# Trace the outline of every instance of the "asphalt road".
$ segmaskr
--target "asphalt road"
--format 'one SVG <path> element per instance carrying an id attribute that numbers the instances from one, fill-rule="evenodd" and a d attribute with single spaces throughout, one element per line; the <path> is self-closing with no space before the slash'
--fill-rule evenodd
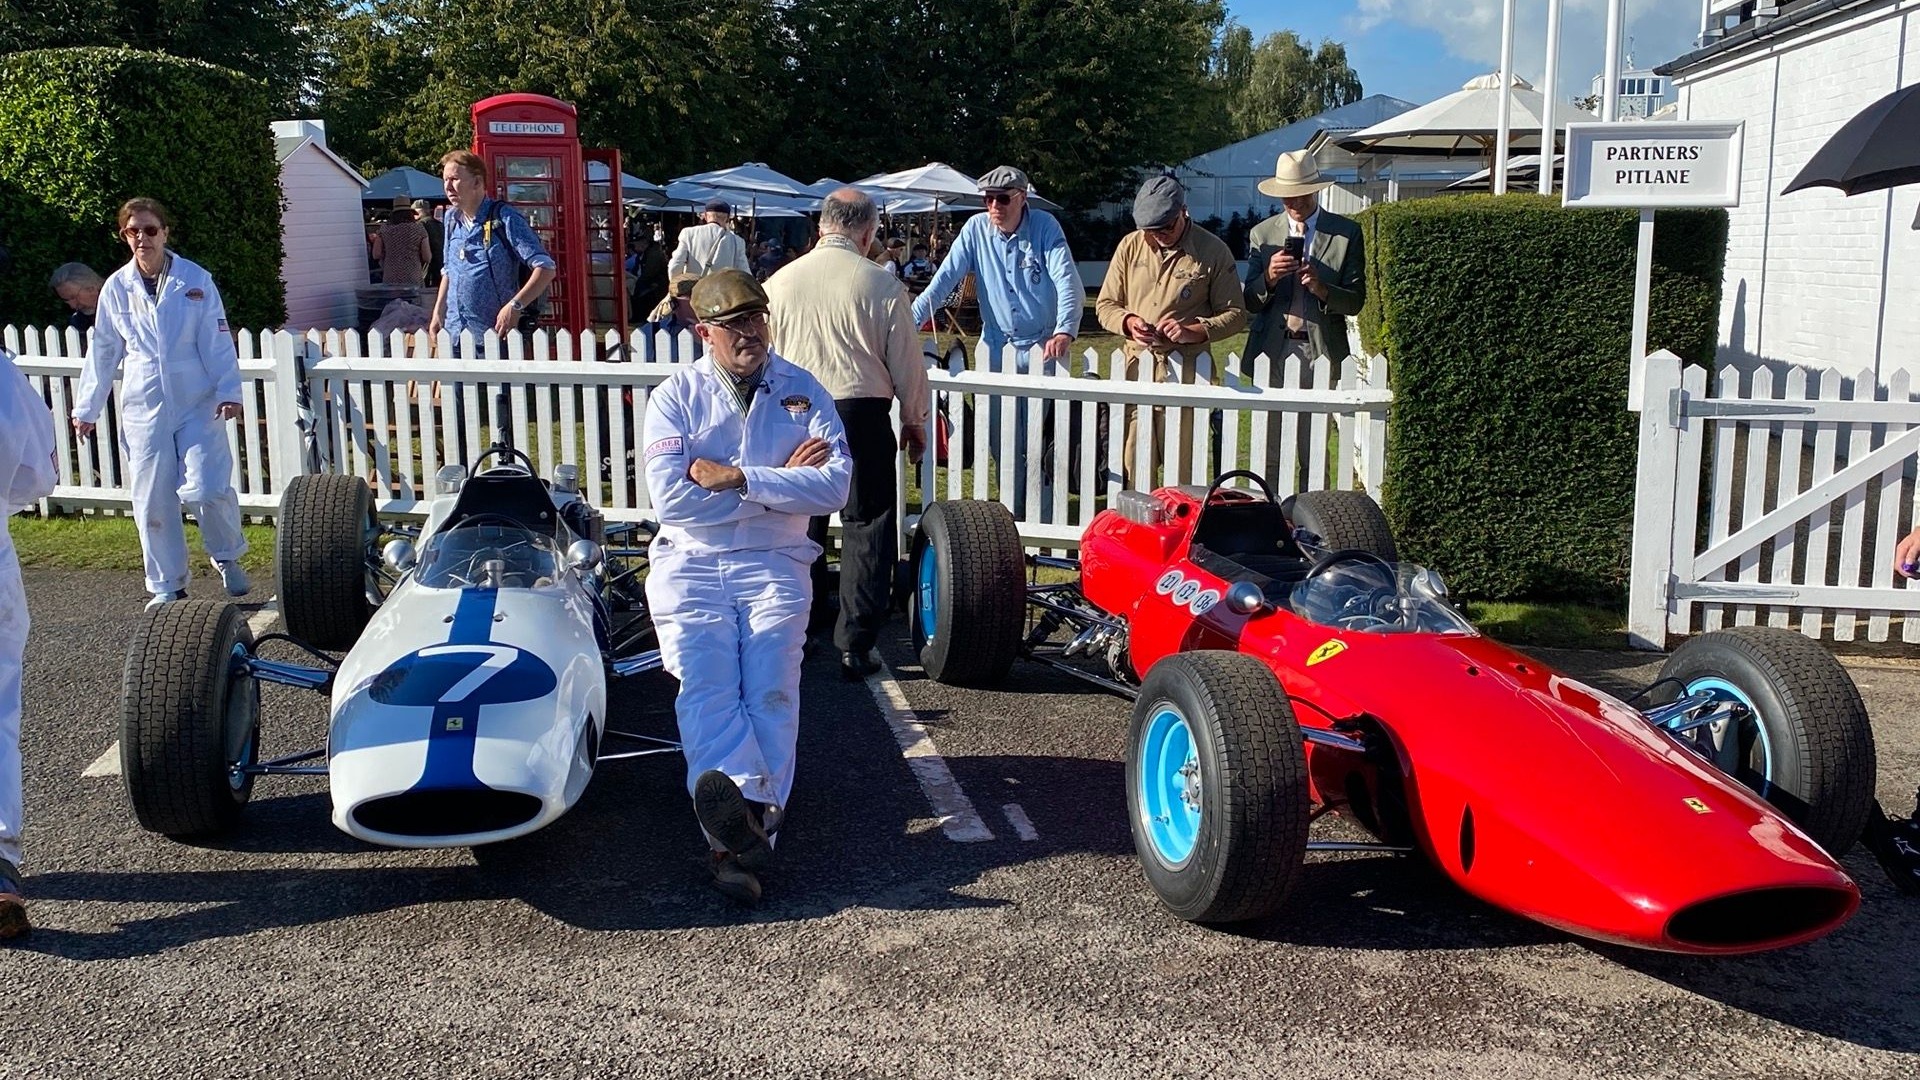
<path id="1" fill-rule="evenodd" d="M 707 890 L 677 757 L 605 764 L 575 811 L 535 837 L 478 851 L 396 852 L 360 845 L 331 828 L 323 780 L 263 780 L 239 830 L 215 845 L 190 846 L 140 832 L 116 777 L 81 776 L 116 738 L 124 642 L 143 598 L 131 574 L 37 572 L 27 579 L 35 622 L 25 678 L 29 889 L 37 931 L 0 957 L 0 1077 L 955 1077 L 1914 1077 L 1920 1073 L 1920 902 L 1898 898 L 1861 851 L 1846 860 L 1866 892 L 1860 915 L 1822 942 L 1752 958 L 1702 961 L 1592 946 L 1478 905 L 1408 859 L 1318 859 L 1279 916 L 1234 933 L 1186 925 L 1161 911 L 1134 864 L 1121 791 L 1125 704 L 1037 668 L 1018 669 L 1008 692 L 955 691 L 921 680 L 897 641 L 886 648 L 911 720 L 923 726 L 989 839 L 957 842 L 936 818 L 915 768 L 869 686 L 842 683 L 828 658 L 808 662 L 799 787 L 766 904 L 744 913 Z M 1905 804 L 1920 773 L 1920 666 L 1880 658 L 1849 662 L 1877 724 L 1883 800 Z M 321 743 L 325 708 L 319 698 L 268 687 L 267 752 Z M 669 733 L 671 683 L 657 674 L 621 686 L 615 727 Z M 1613 691 L 1633 689 L 1654 667 L 1641 655 L 1559 653 L 1545 659 Z"/>

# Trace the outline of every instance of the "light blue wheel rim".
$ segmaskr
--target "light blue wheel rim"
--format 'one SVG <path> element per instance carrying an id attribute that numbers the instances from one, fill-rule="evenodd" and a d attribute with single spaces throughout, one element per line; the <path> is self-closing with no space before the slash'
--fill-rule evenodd
<path id="1" fill-rule="evenodd" d="M 1193 855 L 1202 819 L 1203 793 L 1200 784 L 1199 763 L 1191 729 L 1183 716 L 1170 705 L 1160 705 L 1149 720 L 1139 745 L 1138 800 L 1140 824 L 1157 861 L 1169 869 L 1181 869 Z"/>
<path id="2" fill-rule="evenodd" d="M 1717 702 L 1738 702 L 1749 710 L 1748 719 L 1743 722 L 1755 735 L 1760 758 L 1757 769 L 1753 769 L 1761 781 L 1756 792 L 1766 799 L 1771 791 L 1774 764 L 1768 732 L 1753 701 L 1730 681 L 1715 677 L 1694 679 L 1686 685 L 1683 696 L 1706 692 Z M 1751 764 L 1739 731 L 1730 721 L 1697 729 L 1687 734 L 1690 745 L 1727 775 L 1740 780 L 1744 767 Z"/>
<path id="3" fill-rule="evenodd" d="M 922 546 L 918 575 L 918 616 L 923 648 L 934 644 L 936 637 L 938 561 L 936 549 L 931 542 Z"/>

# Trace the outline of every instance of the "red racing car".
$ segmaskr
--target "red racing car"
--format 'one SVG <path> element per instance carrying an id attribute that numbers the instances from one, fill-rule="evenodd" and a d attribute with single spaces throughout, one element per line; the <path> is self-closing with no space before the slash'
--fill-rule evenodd
<path id="1" fill-rule="evenodd" d="M 1858 887 L 1835 860 L 1857 840 L 1873 808 L 1874 748 L 1865 708 L 1845 670 L 1817 644 L 1789 631 L 1748 627 L 1694 636 L 1672 654 L 1654 684 L 1622 701 L 1478 634 L 1451 603 L 1439 574 L 1401 561 L 1381 510 L 1361 492 L 1305 492 L 1279 503 L 1253 473 L 1228 473 L 1211 486 L 1124 492 L 1085 529 L 1078 561 L 1025 556 L 1011 516 L 997 502 L 938 502 L 922 517 L 913 546 L 913 637 L 928 677 L 965 686 L 996 682 L 1024 655 L 1134 699 L 1126 772 L 1129 820 L 1149 884 L 1173 913 L 1198 922 L 1244 921 L 1275 911 L 1314 850 L 1417 852 L 1471 894 L 1514 913 L 1586 938 L 1657 950 L 1713 954 L 1756 952 L 1815 939 L 1841 925 L 1859 905 Z M 1310 840 L 1310 823 L 1331 812 L 1351 818 L 1377 842 Z M 1227 486 L 1246 478 L 1260 491 Z"/>

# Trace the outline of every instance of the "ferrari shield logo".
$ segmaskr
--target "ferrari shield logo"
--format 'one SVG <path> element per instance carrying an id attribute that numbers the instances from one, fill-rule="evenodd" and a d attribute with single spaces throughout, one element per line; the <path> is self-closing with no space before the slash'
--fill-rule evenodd
<path id="1" fill-rule="evenodd" d="M 1712 812 L 1710 807 L 1702 800 L 1698 798 L 1689 797 L 1684 800 L 1685 804 L 1697 814 L 1707 814 Z"/>
<path id="2" fill-rule="evenodd" d="M 452 732 L 463 731 L 465 722 L 463 717 L 455 716 L 448 716 L 445 722 L 445 730 Z"/>
<path id="3" fill-rule="evenodd" d="M 1338 640 L 1329 640 L 1316 648 L 1310 655 L 1306 662 L 1307 666 L 1313 666 L 1330 659 L 1345 651 L 1346 647 L 1345 643 Z"/>

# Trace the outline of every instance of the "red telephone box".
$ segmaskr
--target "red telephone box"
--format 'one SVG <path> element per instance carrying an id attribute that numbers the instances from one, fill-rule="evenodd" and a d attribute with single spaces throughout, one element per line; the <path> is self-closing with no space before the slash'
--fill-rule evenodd
<path id="1" fill-rule="evenodd" d="M 551 97 L 528 93 L 508 93 L 478 101 L 471 107 L 475 151 L 488 166 L 493 197 L 507 202 L 523 213 L 558 267 L 541 325 L 583 331 L 592 327 L 625 327 L 626 317 L 622 270 L 624 237 L 620 219 L 620 199 L 618 151 L 582 151 L 574 105 Z M 612 156 L 609 182 L 587 185 L 584 163 L 589 155 L 600 161 Z"/>

